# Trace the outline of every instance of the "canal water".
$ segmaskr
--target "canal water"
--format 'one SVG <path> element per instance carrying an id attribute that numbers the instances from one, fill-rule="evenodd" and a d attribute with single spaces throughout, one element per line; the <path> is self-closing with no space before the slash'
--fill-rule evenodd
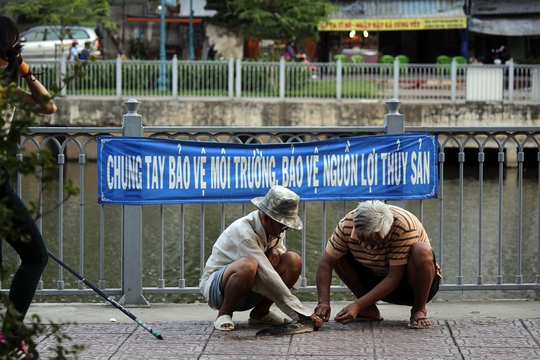
<path id="1" fill-rule="evenodd" d="M 440 233 L 440 200 L 425 200 L 421 210 L 419 201 L 405 201 L 405 207 L 421 217 L 429 235 L 434 250 L 442 267 L 445 284 L 456 284 L 459 275 L 464 284 L 475 284 L 480 275 L 484 284 L 495 284 L 499 274 L 505 283 L 514 283 L 520 268 L 523 283 L 534 283 L 537 271 L 538 245 L 538 170 L 533 168 L 524 172 L 521 244 L 518 240 L 518 170 L 508 167 L 504 171 L 501 231 L 499 235 L 499 180 L 497 167 L 488 167 L 484 170 L 482 218 L 479 217 L 479 192 L 478 169 L 466 168 L 463 184 L 463 212 L 460 225 L 459 206 L 459 172 L 457 167 L 445 166 L 442 237 Z M 159 268 L 161 247 L 160 242 L 163 235 L 164 270 L 163 279 L 166 287 L 178 286 L 180 275 L 180 237 L 183 212 L 185 255 L 184 273 L 185 287 L 198 286 L 201 268 L 201 238 L 204 238 L 204 260 L 210 255 L 212 246 L 223 228 L 239 217 L 255 209 L 251 204 L 211 204 L 207 205 L 151 205 L 143 207 L 143 286 L 157 287 L 160 276 Z M 78 195 L 65 202 L 63 212 L 63 260 L 97 286 L 101 272 L 105 272 L 106 288 L 120 288 L 121 279 L 121 206 L 105 205 L 104 218 L 104 249 L 100 248 L 101 207 L 97 202 L 96 164 L 85 164 L 84 189 L 84 241 L 81 248 L 79 240 L 80 207 Z M 356 206 L 357 202 L 305 202 L 305 276 L 307 285 L 315 285 L 315 271 L 326 241 L 341 218 Z M 42 225 L 44 238 L 50 251 L 58 255 L 59 243 L 59 211 L 52 204 L 58 203 L 58 193 L 45 192 Z M 435 299 L 537 298 L 540 293 L 536 291 L 476 291 L 441 291 Z M 147 295 L 149 302 L 203 302 L 201 295 L 177 295 Z M 51 260 L 43 276 L 44 289 L 56 288 L 59 266 Z M 38 296 L 35 301 L 97 301 L 103 301 L 97 296 Z M 302 231 L 289 230 L 286 239 L 287 248 L 302 253 Z M 28 204 L 36 200 L 36 183 L 33 178 L 23 179 L 23 197 Z M 16 268 L 14 251 L 4 242 L 4 264 L 10 275 Z M 67 178 L 72 178 L 77 186 L 80 179 L 79 164 L 67 162 L 65 169 Z M 77 279 L 63 270 L 65 288 L 77 288 Z M 302 293 L 298 295 L 303 301 L 315 301 L 317 295 Z M 333 300 L 352 299 L 349 293 L 335 293 Z M 105 258 L 103 269 L 98 265 L 101 251 Z M 84 253 L 84 264 L 79 262 L 80 252 Z M 2 283 L 2 288 L 8 288 L 9 279 Z M 339 279 L 334 277 L 333 284 L 339 284 Z M 518 249 L 521 249 L 521 257 L 519 262 Z M 204 207 L 204 219 L 200 214 Z M 162 212 L 163 222 L 159 221 Z"/>

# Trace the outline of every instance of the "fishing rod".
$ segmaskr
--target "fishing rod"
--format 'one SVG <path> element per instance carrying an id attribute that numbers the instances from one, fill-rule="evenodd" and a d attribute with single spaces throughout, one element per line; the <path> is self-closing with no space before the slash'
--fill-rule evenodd
<path id="1" fill-rule="evenodd" d="M 162 340 L 163 338 L 159 332 L 155 331 L 145 323 L 139 319 L 129 311 L 122 306 L 117 302 L 95 286 L 72 269 L 66 264 L 50 252 L 48 250 L 48 255 L 59 264 L 71 273 L 88 286 L 98 294 L 104 298 L 121 311 L 141 326 L 148 331 L 158 339 Z"/>

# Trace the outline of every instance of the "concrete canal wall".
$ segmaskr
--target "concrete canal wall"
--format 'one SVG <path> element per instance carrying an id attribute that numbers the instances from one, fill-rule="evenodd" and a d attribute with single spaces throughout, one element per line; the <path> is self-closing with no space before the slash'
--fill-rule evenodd
<path id="1" fill-rule="evenodd" d="M 143 118 L 144 126 L 381 126 L 388 109 L 384 102 L 376 102 L 345 100 L 344 101 L 313 99 L 287 100 L 283 102 L 273 99 L 245 99 L 239 100 L 217 99 L 203 99 L 137 98 L 141 103 L 138 112 Z M 540 126 L 540 103 L 527 103 L 511 104 L 495 102 L 441 103 L 422 103 L 404 102 L 398 111 L 405 116 L 405 126 Z M 57 98 L 58 113 L 41 118 L 38 126 L 79 126 L 83 127 L 106 126 L 122 126 L 122 116 L 127 112 L 124 102 L 129 99 L 103 98 L 69 98 Z"/>

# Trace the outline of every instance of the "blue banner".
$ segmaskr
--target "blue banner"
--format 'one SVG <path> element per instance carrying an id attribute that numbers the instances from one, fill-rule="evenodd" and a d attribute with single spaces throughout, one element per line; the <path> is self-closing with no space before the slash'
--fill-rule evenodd
<path id="1" fill-rule="evenodd" d="M 305 201 L 364 200 L 371 199 L 392 200 L 436 198 L 438 190 L 438 141 L 436 135 L 429 133 L 408 133 L 410 134 L 361 136 L 300 143 L 266 144 L 244 144 L 174 140 L 160 138 L 103 136 L 98 138 L 98 202 L 105 204 L 150 204 L 248 202 L 254 197 L 264 196 L 272 185 L 282 185 L 294 191 Z"/>

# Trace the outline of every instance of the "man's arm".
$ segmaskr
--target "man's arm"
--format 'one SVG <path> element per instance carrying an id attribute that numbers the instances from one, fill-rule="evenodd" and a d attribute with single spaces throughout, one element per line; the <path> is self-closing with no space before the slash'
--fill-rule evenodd
<path id="1" fill-rule="evenodd" d="M 331 256 L 325 251 L 319 262 L 316 273 L 316 280 L 318 295 L 318 304 L 314 311 L 316 315 L 325 321 L 329 320 L 331 314 L 330 299 L 330 289 L 332 276 L 332 272 L 337 260 Z"/>
<path id="2" fill-rule="evenodd" d="M 39 82 L 35 76 L 29 69 L 27 65 L 20 56 L 19 74 L 25 81 L 30 92 L 27 92 L 18 87 L 16 91 L 24 100 L 24 105 L 38 105 L 38 108 L 33 110 L 43 114 L 52 114 L 56 112 L 57 108 L 53 101 L 49 92 L 44 85 Z"/>
<path id="3" fill-rule="evenodd" d="M 287 315 L 294 319 L 298 318 L 298 314 L 308 317 L 312 314 L 290 291 L 274 268 L 264 251 L 256 245 L 256 240 L 244 239 L 239 246 L 239 255 L 251 257 L 255 259 L 259 265 L 254 286 L 252 290 L 261 294 L 275 302 L 278 307 Z"/>

